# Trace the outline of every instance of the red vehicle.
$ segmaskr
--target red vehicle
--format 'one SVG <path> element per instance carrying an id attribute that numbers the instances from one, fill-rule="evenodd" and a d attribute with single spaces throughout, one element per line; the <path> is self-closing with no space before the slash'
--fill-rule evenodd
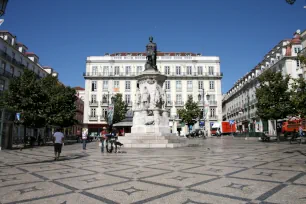
<path id="1" fill-rule="evenodd" d="M 211 135 L 214 136 L 212 135 L 217 135 L 217 131 L 220 127 L 221 134 L 224 135 L 234 133 L 236 132 L 236 124 L 235 122 L 232 126 L 230 123 L 231 122 L 226 121 L 222 121 L 220 125 L 220 123 L 214 123 L 212 127 L 211 128 Z"/>
<path id="2" fill-rule="evenodd" d="M 291 134 L 295 129 L 297 133 L 298 131 L 299 133 L 299 129 L 302 124 L 303 133 L 304 132 L 305 134 L 306 130 L 306 119 L 292 119 L 294 120 L 290 120 L 283 122 L 281 132 L 282 134 L 283 132 L 284 136 L 287 136 L 289 134 Z"/>

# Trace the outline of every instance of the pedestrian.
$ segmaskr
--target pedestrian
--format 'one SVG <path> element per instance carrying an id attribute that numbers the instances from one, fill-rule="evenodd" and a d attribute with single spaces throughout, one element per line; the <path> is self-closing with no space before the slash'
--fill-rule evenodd
<path id="1" fill-rule="evenodd" d="M 88 134 L 87 130 L 85 130 L 82 135 L 83 149 L 84 150 L 86 150 L 86 141 L 87 143 Z"/>
<path id="2" fill-rule="evenodd" d="M 299 133 L 300 137 L 303 137 L 303 130 L 302 123 L 299 128 Z"/>
<path id="3" fill-rule="evenodd" d="M 64 135 L 59 128 L 58 128 L 54 134 L 53 137 L 54 148 L 55 158 L 54 160 L 59 160 L 60 154 L 61 154 L 62 146 L 64 142 Z"/>
<path id="4" fill-rule="evenodd" d="M 101 153 L 105 152 L 104 151 L 104 143 L 107 137 L 106 135 L 107 133 L 106 127 L 103 127 L 103 129 L 100 134 L 101 149 Z"/>

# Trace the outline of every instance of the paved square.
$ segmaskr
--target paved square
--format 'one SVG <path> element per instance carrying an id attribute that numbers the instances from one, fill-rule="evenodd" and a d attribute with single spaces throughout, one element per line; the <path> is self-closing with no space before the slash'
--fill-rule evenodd
<path id="1" fill-rule="evenodd" d="M 122 149 L 125 153 L 115 154 L 101 153 L 96 143 L 89 143 L 86 151 L 82 150 L 81 144 L 65 145 L 60 161 L 53 161 L 53 147 L 39 147 L 22 151 L 8 150 L 0 151 L 0 203 L 52 203 L 56 204 L 95 203 L 168 203 L 192 204 L 222 203 L 227 204 L 246 203 L 306 203 L 306 157 L 298 151 L 305 152 L 305 145 L 282 143 L 265 143 L 248 140 L 249 141 L 223 137 L 206 139 L 203 147 L 188 147 L 176 149 Z"/>

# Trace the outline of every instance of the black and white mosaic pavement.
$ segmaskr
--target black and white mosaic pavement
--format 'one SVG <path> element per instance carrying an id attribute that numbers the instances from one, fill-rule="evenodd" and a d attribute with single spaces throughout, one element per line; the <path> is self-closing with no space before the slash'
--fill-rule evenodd
<path id="1" fill-rule="evenodd" d="M 292 203 L 297 204 L 306 203 L 306 158 L 305 153 L 306 145 L 282 143 L 263 143 L 255 141 L 236 140 L 231 138 L 210 138 L 205 141 L 205 145 L 201 147 L 188 147 L 176 149 L 123 149 L 126 153 L 114 154 L 100 153 L 97 143 L 90 143 L 86 151 L 82 150 L 81 144 L 76 144 L 63 147 L 63 152 L 60 161 L 53 161 L 53 147 L 42 147 L 20 151 L 0 151 L 0 203 L 70 204 L 81 203 L 164 203 L 195 204 L 222 203 L 227 204 L 250 203 Z"/>

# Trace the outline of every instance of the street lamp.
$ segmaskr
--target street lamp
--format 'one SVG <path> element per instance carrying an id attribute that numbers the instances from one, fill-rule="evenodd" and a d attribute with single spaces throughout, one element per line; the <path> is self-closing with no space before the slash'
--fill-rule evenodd
<path id="1" fill-rule="evenodd" d="M 6 8 L 8 1 L 9 0 L 0 0 L 0 17 L 4 15 L 5 13 Z"/>
<path id="2" fill-rule="evenodd" d="M 202 90 L 202 94 L 203 97 L 200 96 L 202 95 L 200 94 L 198 96 L 199 101 L 201 101 L 201 97 L 202 98 L 202 99 L 203 103 L 203 123 L 204 121 L 203 127 L 203 131 L 204 133 L 205 123 L 206 118 L 205 111 L 205 91 L 204 89 L 200 89 L 198 90 Z M 210 96 L 209 94 L 206 94 L 206 98 L 209 102 Z"/>

